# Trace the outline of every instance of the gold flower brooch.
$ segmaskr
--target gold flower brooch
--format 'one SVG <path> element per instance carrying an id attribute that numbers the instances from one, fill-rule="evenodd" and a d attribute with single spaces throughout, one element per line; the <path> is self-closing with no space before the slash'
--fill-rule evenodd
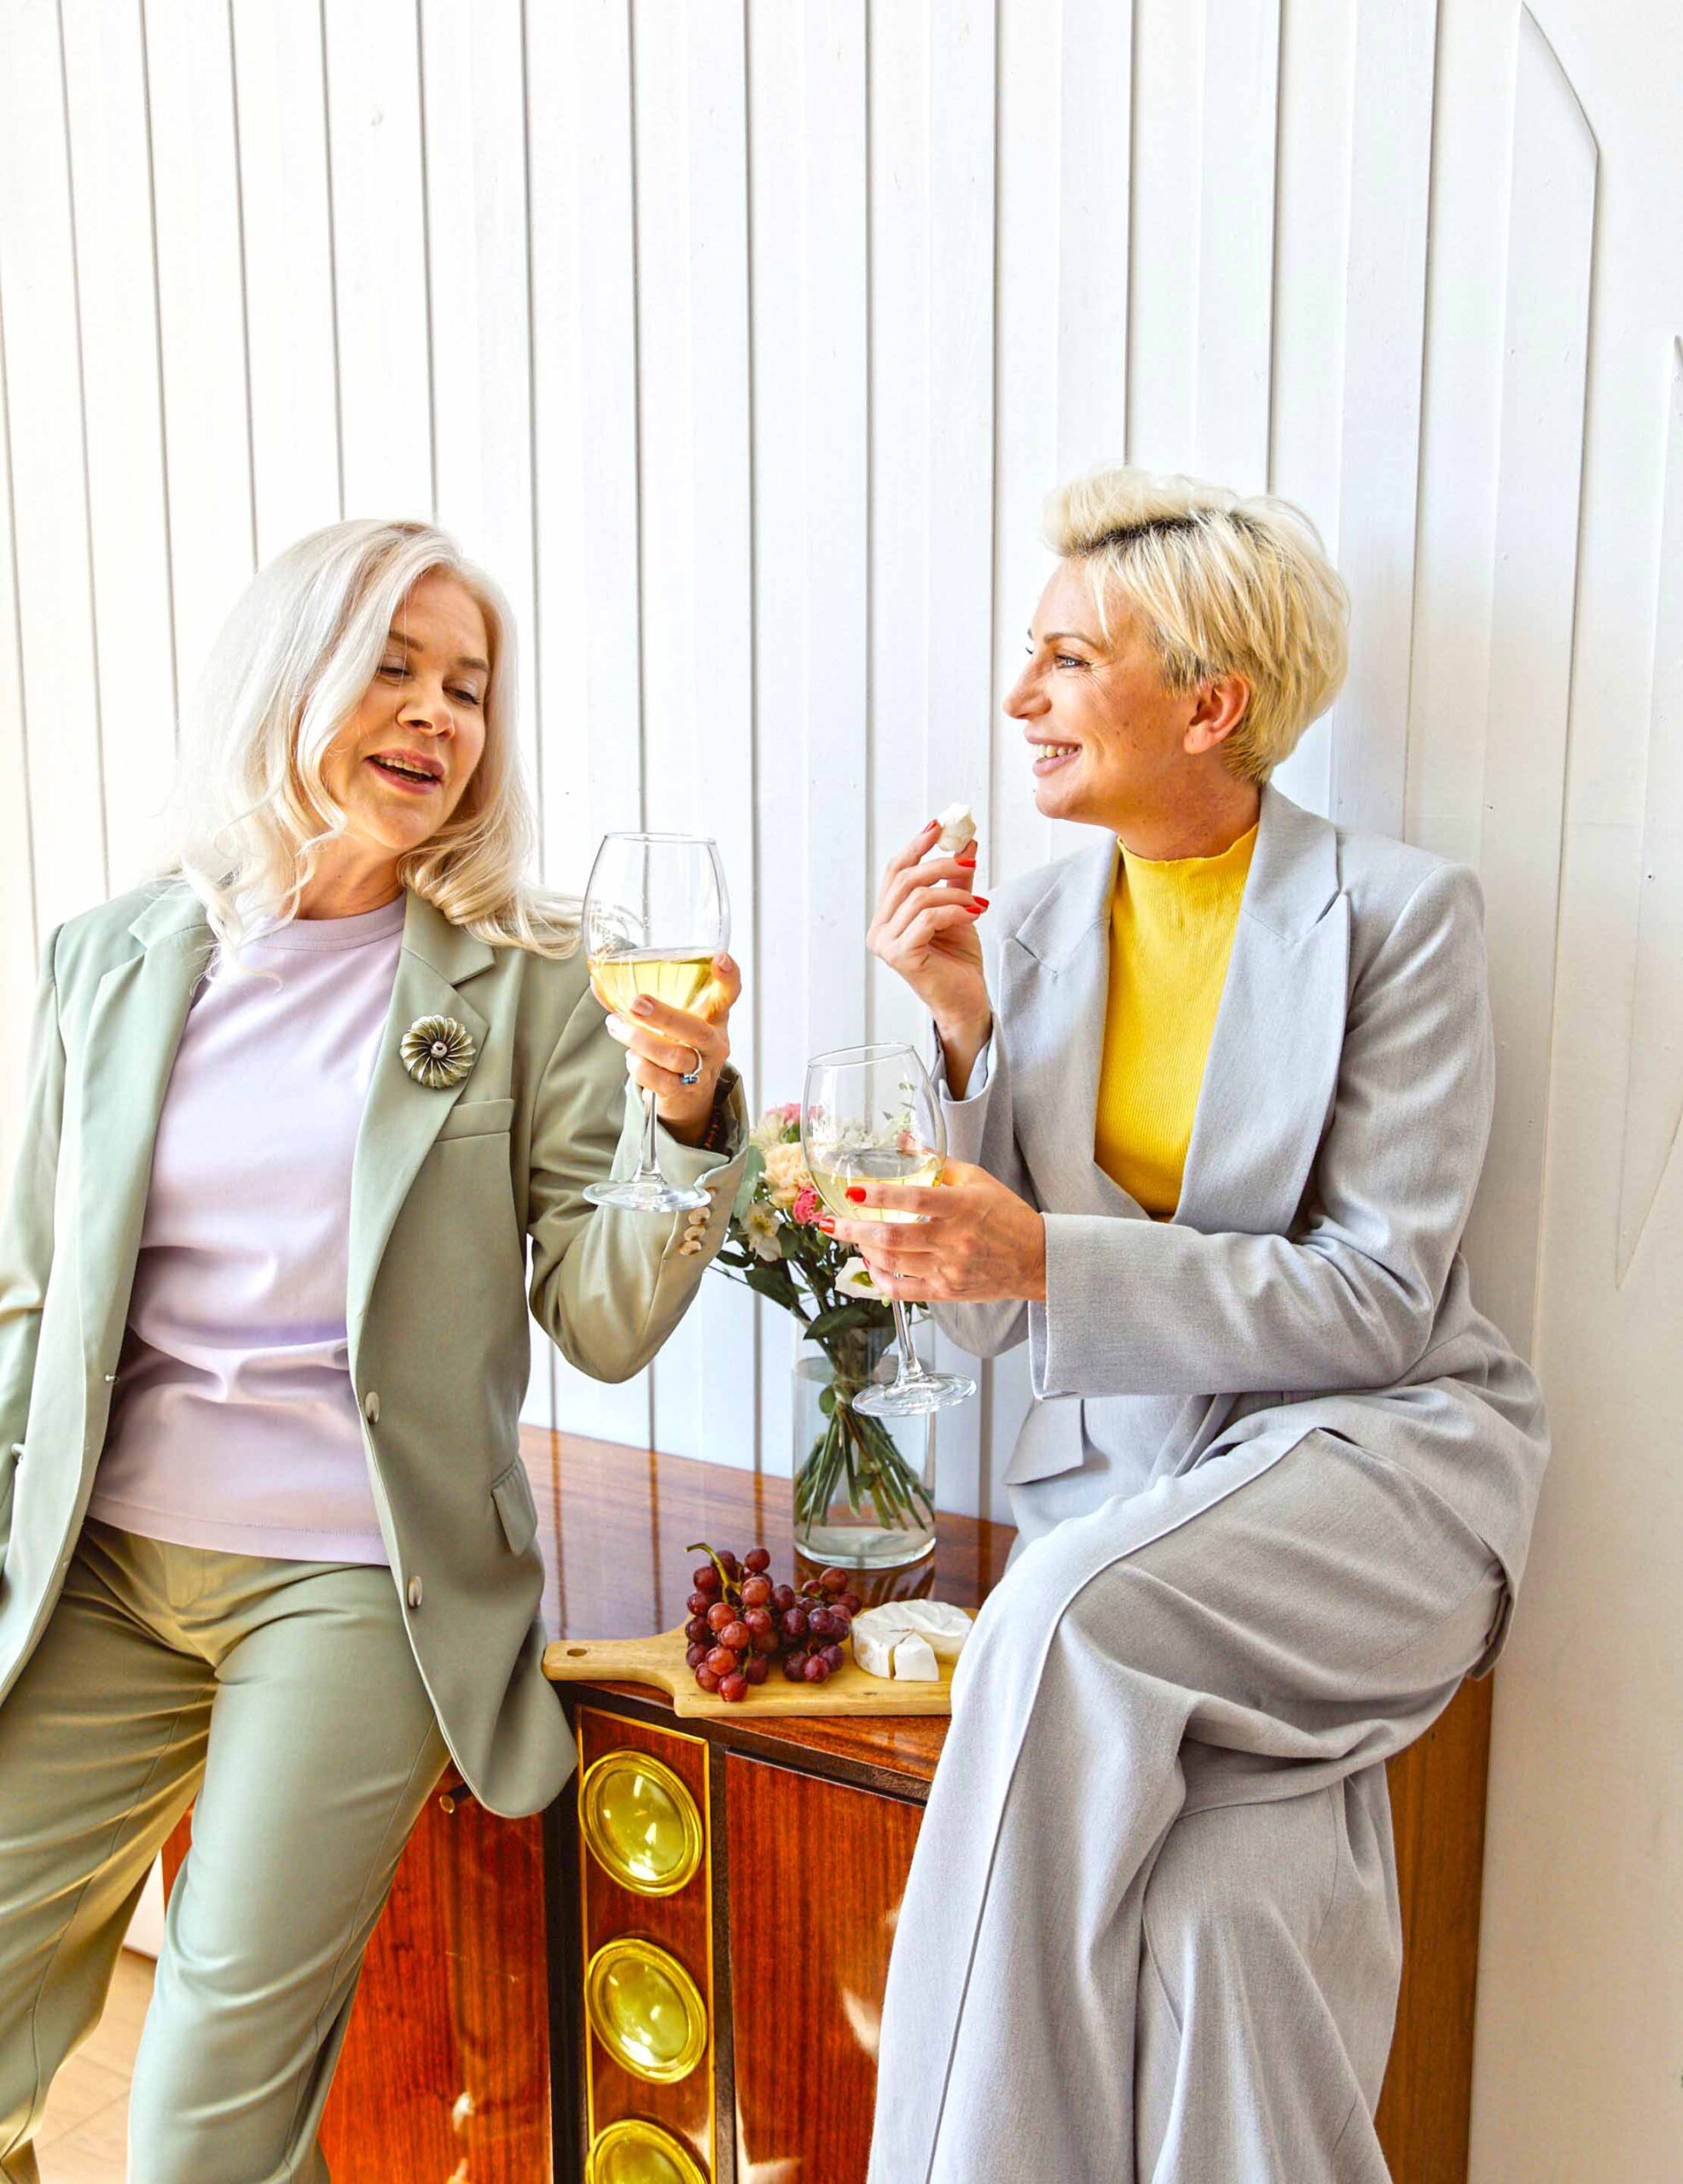
<path id="1" fill-rule="evenodd" d="M 412 1078 L 429 1089 L 450 1089 L 468 1075 L 477 1056 L 474 1042 L 464 1025 L 446 1016 L 427 1016 L 415 1021 L 403 1035 L 399 1050 L 404 1067 Z"/>

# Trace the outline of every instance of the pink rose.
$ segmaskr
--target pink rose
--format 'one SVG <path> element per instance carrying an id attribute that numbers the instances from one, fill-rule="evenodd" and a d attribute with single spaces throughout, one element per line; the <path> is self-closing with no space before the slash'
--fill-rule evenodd
<path id="1" fill-rule="evenodd" d="M 809 1187 L 802 1188 L 796 1197 L 792 1210 L 792 1217 L 797 1223 L 811 1224 L 815 1221 L 821 1209 L 821 1202 L 816 1189 Z"/>

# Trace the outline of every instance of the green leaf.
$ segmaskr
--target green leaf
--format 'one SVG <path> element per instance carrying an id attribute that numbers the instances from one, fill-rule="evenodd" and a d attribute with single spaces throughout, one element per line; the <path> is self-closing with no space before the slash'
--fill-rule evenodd
<path id="1" fill-rule="evenodd" d="M 757 1262 L 746 1274 L 745 1279 L 751 1288 L 786 1310 L 798 1310 L 797 1295 L 786 1268 L 780 1263 Z"/>
<path id="2" fill-rule="evenodd" d="M 752 1143 L 746 1156 L 741 1179 L 733 1205 L 732 1219 L 741 1220 L 752 1203 L 754 1189 L 766 1166 L 765 1155 L 759 1146 Z"/>
<path id="3" fill-rule="evenodd" d="M 813 1338 L 819 1340 L 847 1329 L 874 1324 L 877 1316 L 869 1300 L 853 1300 L 832 1307 L 818 1315 L 810 1324 L 810 1331 Z"/>

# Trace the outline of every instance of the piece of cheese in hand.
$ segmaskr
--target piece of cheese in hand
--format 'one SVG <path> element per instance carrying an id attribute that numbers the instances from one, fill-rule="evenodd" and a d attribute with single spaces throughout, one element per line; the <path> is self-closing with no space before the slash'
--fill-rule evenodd
<path id="1" fill-rule="evenodd" d="M 956 802 L 946 807 L 938 816 L 937 822 L 940 829 L 934 846 L 937 851 L 948 855 L 955 854 L 974 838 L 977 831 L 975 820 L 969 806 L 962 802 Z"/>
<path id="2" fill-rule="evenodd" d="M 938 1681 L 940 1672 L 936 1644 L 930 1631 L 915 1627 L 908 1609 L 937 1610 L 944 1643 L 952 1644 L 952 1635 L 943 1618 L 956 1615 L 969 1632 L 969 1618 L 938 1602 L 889 1602 L 864 1611 L 852 1620 L 851 1631 L 856 1663 L 868 1674 L 885 1679 Z"/>

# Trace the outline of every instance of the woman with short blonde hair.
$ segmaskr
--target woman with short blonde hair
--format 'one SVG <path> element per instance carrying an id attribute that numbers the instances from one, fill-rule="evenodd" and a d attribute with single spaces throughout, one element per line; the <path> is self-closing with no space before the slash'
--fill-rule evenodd
<path id="1" fill-rule="evenodd" d="M 193 1844 L 176 1883 L 130 2101 L 130 2174 L 138 2179 L 327 2178 L 316 2135 L 367 1943 L 410 1827 L 447 1759 L 490 1810 L 526 1815 L 554 1799 L 575 1763 L 566 1719 L 542 1673 L 543 1556 L 516 1429 L 531 1361 L 528 1310 L 577 1367 L 618 1380 L 646 1365 L 682 1315 L 725 1231 L 747 1131 L 727 1026 L 740 981 L 724 956 L 699 1014 L 647 1003 L 634 1023 L 607 1016 L 589 985 L 573 906 L 525 878 L 534 836 L 514 731 L 514 633 L 502 595 L 443 533 L 420 523 L 348 522 L 305 537 L 259 573 L 228 621 L 189 724 L 174 816 L 177 857 L 164 878 L 67 921 L 47 943 L 19 1169 L 0 1228 L 0 2175 L 35 2184 L 33 2141 L 54 2071 L 96 2023 L 131 1911 L 165 1838 L 193 1801 Z M 659 1219 L 592 1205 L 584 1194 L 641 1136 L 625 1077 L 655 1095 L 666 1175 L 706 1194 L 694 1212 Z"/>
<path id="2" fill-rule="evenodd" d="M 941 854 L 932 822 L 889 863 L 869 941 L 930 1009 L 951 1158 L 938 1189 L 866 1186 L 876 1217 L 831 1224 L 893 1297 L 928 1301 L 948 1333 L 979 1356 L 1027 1342 L 1033 1401 L 1005 1474 L 1020 1539 L 959 1664 L 953 1716 L 901 1912 L 883 2018 L 873 2184 L 1019 2184 L 1024 2178 L 1155 2179 L 1155 2184 L 1381 2184 L 1387 2172 L 1373 2127 L 1400 1974 L 1396 1884 L 1384 1768 L 1503 1643 L 1549 1443 L 1535 1380 L 1472 1302 L 1460 1245 L 1490 1126 L 1493 1056 L 1477 880 L 1466 868 L 1300 810 L 1268 778 L 1337 690 L 1344 668 L 1345 595 L 1307 517 L 1282 502 L 1115 467 L 1074 482 L 1049 504 L 1053 570 L 1006 712 L 1022 725 L 1040 812 L 1094 827 L 1096 845 L 977 895 L 975 852 Z"/>

